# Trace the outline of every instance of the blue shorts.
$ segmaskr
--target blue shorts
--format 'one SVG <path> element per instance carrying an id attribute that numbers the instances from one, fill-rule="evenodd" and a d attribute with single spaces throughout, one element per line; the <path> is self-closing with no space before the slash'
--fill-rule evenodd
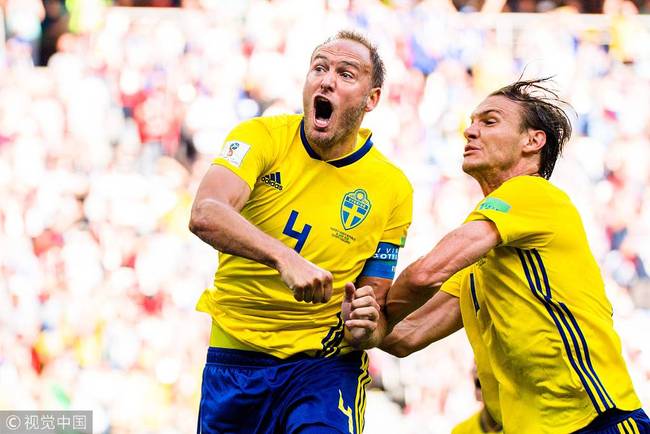
<path id="1" fill-rule="evenodd" d="M 197 432 L 201 434 L 232 433 L 361 433 L 363 428 L 365 405 L 365 388 L 371 381 L 368 371 L 368 355 L 359 351 L 331 358 L 315 358 L 299 355 L 284 360 L 263 353 L 210 347 L 208 351 L 207 361 L 204 371 Z"/>
<path id="2" fill-rule="evenodd" d="M 607 411 L 599 416 L 586 427 L 574 433 L 577 434 L 650 434 L 650 420 L 642 408 L 632 411 L 623 411 L 616 409 Z"/>

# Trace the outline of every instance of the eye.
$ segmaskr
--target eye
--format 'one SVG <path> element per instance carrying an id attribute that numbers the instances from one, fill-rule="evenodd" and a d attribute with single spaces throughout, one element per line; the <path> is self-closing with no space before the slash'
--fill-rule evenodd
<path id="1" fill-rule="evenodd" d="M 322 72 L 326 71 L 326 69 L 323 65 L 319 64 L 314 66 L 313 70 L 317 72 Z"/>
<path id="2" fill-rule="evenodd" d="M 347 71 L 343 71 L 341 74 L 342 77 L 348 79 L 350 79 L 354 78 L 353 74 Z"/>

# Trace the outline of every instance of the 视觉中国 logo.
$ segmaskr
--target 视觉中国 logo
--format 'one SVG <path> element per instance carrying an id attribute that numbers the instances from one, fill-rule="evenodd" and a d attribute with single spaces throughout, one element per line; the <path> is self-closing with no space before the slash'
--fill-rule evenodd
<path id="1" fill-rule="evenodd" d="M 340 211 L 341 221 L 344 229 L 349 230 L 355 228 L 363 222 L 369 213 L 371 208 L 371 204 L 364 189 L 358 189 L 354 191 L 346 193 L 343 198 Z"/>

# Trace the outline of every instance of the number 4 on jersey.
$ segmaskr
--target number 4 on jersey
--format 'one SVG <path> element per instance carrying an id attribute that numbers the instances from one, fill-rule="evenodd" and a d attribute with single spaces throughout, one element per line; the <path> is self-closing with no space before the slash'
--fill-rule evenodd
<path id="1" fill-rule="evenodd" d="M 297 241 L 294 250 L 299 253 L 302 249 L 309 234 L 311 230 L 312 226 L 308 224 L 305 224 L 301 232 L 294 229 L 295 224 L 298 216 L 298 211 L 292 210 L 291 214 L 283 230 L 283 234 L 296 239 Z"/>

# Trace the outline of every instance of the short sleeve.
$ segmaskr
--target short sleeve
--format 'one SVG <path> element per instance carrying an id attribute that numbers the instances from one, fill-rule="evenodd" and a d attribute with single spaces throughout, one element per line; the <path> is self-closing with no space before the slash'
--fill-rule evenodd
<path id="1" fill-rule="evenodd" d="M 259 117 L 241 123 L 234 128 L 228 135 L 218 156 L 213 160 L 213 164 L 224 166 L 232 171 L 244 180 L 252 190 L 255 183 L 259 176 L 269 164 L 275 154 L 275 144 L 264 123 Z"/>
<path id="2" fill-rule="evenodd" d="M 546 187 L 548 181 L 542 178 L 526 176 L 510 179 L 482 200 L 465 221 L 489 220 L 495 224 L 502 240 L 502 245 L 523 248 L 536 248 L 546 245 L 553 239 L 556 223 L 553 210 L 554 203 Z"/>
<path id="3" fill-rule="evenodd" d="M 457 298 L 460 298 L 461 286 L 462 279 L 466 269 L 462 269 L 456 273 L 446 281 L 444 283 L 441 287 L 440 290 L 445 292 Z"/>
<path id="4" fill-rule="evenodd" d="M 413 200 L 413 191 L 410 183 L 405 182 L 406 185 L 400 191 L 401 195 L 398 200 L 396 206 L 394 207 L 385 230 L 381 237 L 381 241 L 403 247 L 407 236 L 408 229 L 411 223 L 412 218 Z"/>

